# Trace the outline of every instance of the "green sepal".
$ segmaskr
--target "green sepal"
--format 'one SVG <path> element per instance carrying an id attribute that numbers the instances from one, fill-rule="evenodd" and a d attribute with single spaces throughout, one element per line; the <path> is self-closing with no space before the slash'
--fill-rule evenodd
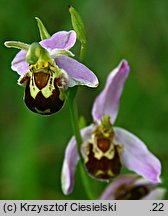
<path id="1" fill-rule="evenodd" d="M 38 26 L 40 34 L 41 41 L 42 40 L 50 38 L 50 34 L 48 32 L 46 28 L 42 22 L 38 17 L 35 17 L 35 18 L 37 21 Z"/>
<path id="2" fill-rule="evenodd" d="M 70 11 L 72 25 L 77 35 L 78 40 L 82 43 L 86 43 L 87 39 L 86 38 L 86 33 L 84 24 L 81 17 L 77 11 L 71 6 L 69 6 L 69 13 Z"/>
<path id="3" fill-rule="evenodd" d="M 8 48 L 15 48 L 28 51 L 28 50 L 30 46 L 31 45 L 22 42 L 16 41 L 7 41 L 3 44 Z"/>
<path id="4" fill-rule="evenodd" d="M 45 62 L 45 61 L 47 62 L 51 60 L 51 59 L 47 50 L 41 46 L 38 42 L 35 42 L 31 44 L 28 51 L 26 57 L 26 61 L 29 62 L 27 63 L 32 65 L 37 64 L 35 63 L 42 61 L 40 62 Z"/>

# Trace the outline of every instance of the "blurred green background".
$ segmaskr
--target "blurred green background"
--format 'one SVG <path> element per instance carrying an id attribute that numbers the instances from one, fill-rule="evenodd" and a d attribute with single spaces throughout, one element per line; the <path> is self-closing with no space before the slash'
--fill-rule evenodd
<path id="1" fill-rule="evenodd" d="M 68 10 L 68 5 L 71 4 L 79 11 L 85 23 L 88 37 L 88 50 L 86 60 L 86 65 L 94 70 L 100 81 L 100 86 L 96 89 L 89 89 L 85 87 L 80 87 L 78 98 L 79 114 L 85 116 L 88 124 L 92 122 L 92 118 L 90 113 L 95 96 L 100 92 L 104 85 L 107 75 L 119 62 L 123 58 L 127 59 L 131 68 L 131 73 L 126 83 L 121 100 L 120 112 L 115 125 L 124 127 L 139 136 L 147 145 L 150 150 L 161 160 L 162 166 L 162 174 L 163 186 L 168 188 L 168 90 L 168 1 L 166 0 L 124 0 L 87 0 L 83 1 L 75 0 L 71 1 L 57 0 L 49 0 L 45 1 L 39 0 L 14 0 L 0 0 L 0 62 L 1 66 L 0 81 L 0 175 L 0 199 L 87 199 L 85 191 L 82 185 L 79 173 L 76 174 L 74 192 L 69 196 L 64 196 L 61 190 L 60 181 L 60 175 L 64 151 L 68 141 L 72 135 L 72 131 L 67 104 L 59 113 L 48 117 L 40 116 L 29 111 L 22 100 L 24 89 L 17 85 L 18 74 L 12 71 L 10 67 L 11 62 L 18 50 L 5 48 L 3 44 L 5 40 L 15 40 L 29 43 L 40 40 L 37 26 L 34 17 L 37 16 L 44 22 L 51 34 L 61 30 L 68 30 L 72 29 L 70 17 Z M 99 196 L 106 184 L 90 179 L 92 188 Z"/>

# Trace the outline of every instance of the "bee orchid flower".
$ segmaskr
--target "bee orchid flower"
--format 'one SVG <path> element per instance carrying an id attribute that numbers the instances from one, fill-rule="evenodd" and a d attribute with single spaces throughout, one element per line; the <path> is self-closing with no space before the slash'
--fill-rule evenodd
<path id="1" fill-rule="evenodd" d="M 27 106 L 32 111 L 40 114 L 47 115 L 54 113 L 60 110 L 64 104 L 65 98 L 64 92 L 70 87 L 77 85 L 84 85 L 90 87 L 98 87 L 98 80 L 94 73 L 84 65 L 72 58 L 74 54 L 68 50 L 74 46 L 76 39 L 76 34 L 73 30 L 68 32 L 66 31 L 61 31 L 54 34 L 49 38 L 43 40 L 38 43 L 33 43 L 30 45 L 19 42 L 9 41 L 5 42 L 6 47 L 22 48 L 15 57 L 12 62 L 11 66 L 12 70 L 16 71 L 20 76 L 18 83 L 21 85 L 25 86 L 25 95 L 24 99 Z"/>
<path id="2" fill-rule="evenodd" d="M 166 190 L 156 184 L 150 182 L 145 179 L 140 177 L 136 175 L 122 175 L 116 178 L 115 179 L 115 180 L 106 187 L 100 198 L 102 200 L 161 200 L 163 199 L 166 192 Z"/>
<path id="3" fill-rule="evenodd" d="M 129 66 L 126 60 L 122 60 L 118 66 L 109 74 L 104 88 L 95 100 L 92 110 L 93 124 L 81 130 L 81 134 L 83 141 L 81 145 L 81 152 L 86 170 L 91 176 L 99 180 L 105 180 L 107 181 L 119 174 L 123 165 L 130 170 L 133 171 L 142 176 L 149 181 L 154 183 L 158 183 L 161 170 L 161 165 L 159 160 L 151 153 L 143 142 L 136 136 L 130 132 L 120 127 L 113 127 L 116 118 L 119 110 L 119 102 L 124 84 L 129 74 Z M 74 183 L 74 177 L 76 166 L 80 158 L 77 149 L 76 141 L 75 137 L 72 137 L 67 146 L 62 169 L 62 187 L 64 194 L 68 194 L 72 192 Z"/>

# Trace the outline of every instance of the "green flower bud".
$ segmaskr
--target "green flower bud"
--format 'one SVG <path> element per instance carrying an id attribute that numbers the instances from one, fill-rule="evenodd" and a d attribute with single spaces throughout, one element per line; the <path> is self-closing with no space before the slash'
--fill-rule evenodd
<path id="1" fill-rule="evenodd" d="M 71 17 L 72 25 L 77 35 L 78 40 L 82 43 L 86 43 L 86 34 L 85 27 L 80 15 L 79 14 L 72 6 L 69 6 L 69 11 L 71 15 Z"/>

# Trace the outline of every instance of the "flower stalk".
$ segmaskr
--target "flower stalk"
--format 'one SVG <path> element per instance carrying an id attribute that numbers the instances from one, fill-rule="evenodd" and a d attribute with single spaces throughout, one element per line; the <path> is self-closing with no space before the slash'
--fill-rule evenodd
<path id="1" fill-rule="evenodd" d="M 92 199 L 91 200 L 95 199 L 95 194 L 94 196 L 93 190 L 90 183 L 89 178 L 87 174 L 84 166 L 83 159 L 81 151 L 81 147 L 82 141 L 83 141 L 81 136 L 79 122 L 78 111 L 76 101 L 76 96 L 78 88 L 77 86 L 75 87 L 70 89 L 69 92 L 68 98 L 68 102 L 70 113 L 73 130 L 75 137 L 77 145 L 78 153 L 80 157 L 79 165 L 81 178 L 82 181 L 85 189 L 85 193 L 87 194 L 88 199 Z M 87 44 L 85 27 L 81 18 L 77 11 L 71 6 L 70 5 L 69 9 L 71 16 L 72 25 L 77 34 L 77 37 L 81 44 L 80 53 L 79 58 L 80 62 L 84 62 L 86 55 Z"/>
<path id="2" fill-rule="evenodd" d="M 82 142 L 82 138 L 81 138 L 79 125 L 78 116 L 78 111 L 75 98 L 77 91 L 77 87 L 76 87 L 69 89 L 68 102 L 70 113 L 70 114 L 72 125 L 73 130 L 76 140 L 79 154 L 81 155 L 80 147 Z"/>
<path id="3" fill-rule="evenodd" d="M 70 11 L 72 25 L 77 35 L 77 37 L 81 44 L 80 57 L 80 61 L 83 62 L 85 58 L 86 54 L 87 41 L 86 40 L 86 33 L 84 24 L 82 19 L 77 11 L 71 6 L 69 6 L 69 13 Z M 76 103 L 75 99 L 77 92 L 78 88 L 76 87 L 71 89 L 70 88 L 68 100 L 69 100 L 69 106 L 72 123 L 73 128 L 76 139 L 77 144 L 78 148 L 78 151 L 82 159 L 81 153 L 80 146 L 81 148 L 82 139 L 80 133 L 79 123 L 77 106 Z"/>
<path id="4" fill-rule="evenodd" d="M 78 151 L 78 153 L 80 157 L 79 165 L 79 169 L 81 177 L 81 180 L 85 189 L 85 192 L 88 198 L 92 200 L 96 198 L 95 197 L 93 193 L 93 188 L 92 190 L 88 175 L 87 174 L 84 166 L 83 159 L 81 152 L 82 137 L 81 137 L 79 125 L 78 112 L 77 106 L 76 103 L 75 96 L 77 92 L 77 88 L 79 87 L 75 87 L 71 89 L 70 90 L 68 99 L 68 103 L 70 112 L 71 121 L 77 145 Z"/>

